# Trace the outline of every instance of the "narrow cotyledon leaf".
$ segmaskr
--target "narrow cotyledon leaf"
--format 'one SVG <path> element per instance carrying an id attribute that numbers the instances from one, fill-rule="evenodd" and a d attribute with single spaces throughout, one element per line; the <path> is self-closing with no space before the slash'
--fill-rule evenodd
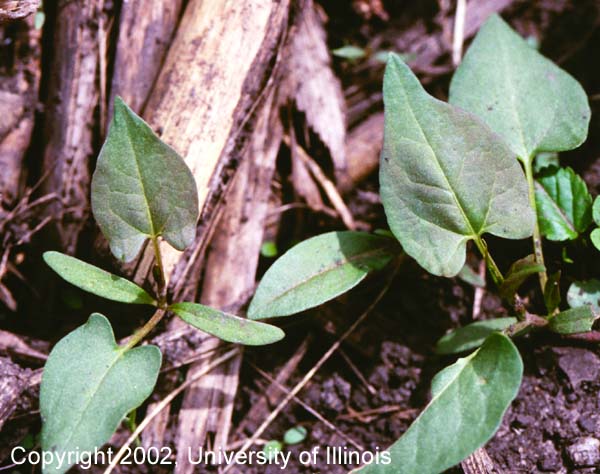
<path id="1" fill-rule="evenodd" d="M 309 239 L 291 248 L 274 263 L 265 274 L 260 283 L 250 304 L 248 315 L 251 319 L 257 319 L 290 315 L 321 304 L 336 297 L 352 288 L 365 278 L 369 272 L 382 268 L 400 251 L 393 239 L 368 233 L 347 231 L 326 233 Z"/>

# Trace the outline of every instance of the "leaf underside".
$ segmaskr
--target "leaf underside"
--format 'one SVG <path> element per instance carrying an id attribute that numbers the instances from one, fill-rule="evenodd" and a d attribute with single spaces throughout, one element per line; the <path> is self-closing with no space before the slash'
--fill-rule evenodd
<path id="1" fill-rule="evenodd" d="M 551 168 L 543 172 L 536 180 L 535 195 L 538 212 L 538 219 L 541 233 L 550 240 L 557 241 L 571 240 L 575 239 L 588 228 L 592 221 L 592 198 L 588 191 L 586 183 L 570 168 Z"/>
<path id="2" fill-rule="evenodd" d="M 125 351 L 117 345 L 109 320 L 97 313 L 91 315 L 87 323 L 73 331 L 56 344 L 49 357 L 44 369 L 40 393 L 40 410 L 43 423 L 41 445 L 43 450 L 55 452 L 54 463 L 45 466 L 44 472 L 61 474 L 67 471 L 71 465 L 58 466 L 57 457 L 65 454 L 92 450 L 108 441 L 125 415 L 138 406 L 150 395 L 155 385 L 161 363 L 161 353 L 157 347 L 148 345 Z"/>
<path id="3" fill-rule="evenodd" d="M 142 288 L 126 279 L 113 274 L 73 257 L 54 251 L 44 252 L 43 257 L 46 263 L 59 275 L 68 282 L 86 291 L 101 297 L 120 302 L 134 304 L 141 304 L 156 305 L 155 300 Z"/>
<path id="4" fill-rule="evenodd" d="M 488 337 L 480 349 L 471 355 L 442 370 L 432 381 L 432 400 L 400 439 L 389 448 L 392 464 L 370 464 L 354 472 L 362 474 L 437 474 L 458 463 L 484 444 L 491 438 L 499 426 L 506 410 L 518 392 L 522 376 L 523 366 L 518 350 L 506 336 L 496 333 Z"/>
<path id="5" fill-rule="evenodd" d="M 187 323 L 197 328 L 228 342 L 250 345 L 264 345 L 273 343 L 282 339 L 285 335 L 283 331 L 275 326 L 239 317 L 231 314 L 225 313 L 210 307 L 195 303 L 186 302 L 172 304 L 169 309 Z"/>
<path id="6" fill-rule="evenodd" d="M 497 15 L 492 15 L 481 28 L 453 77 L 450 88 L 450 102 L 481 117 L 494 131 L 504 138 L 515 154 L 524 161 L 532 160 L 536 153 L 546 151 L 550 152 L 570 150 L 580 145 L 586 139 L 591 112 L 585 92 L 575 79 L 531 47 Z"/>
<path id="7" fill-rule="evenodd" d="M 397 244 L 390 238 L 359 232 L 332 232 L 313 237 L 296 245 L 279 258 L 264 275 L 255 293 L 248 310 L 248 316 L 252 319 L 260 319 L 294 314 L 319 305 L 336 297 L 352 288 L 365 278 L 370 271 L 381 269 L 398 253 Z"/>
<path id="8" fill-rule="evenodd" d="M 428 271 L 436 275 L 455 276 L 465 264 L 466 242 L 487 232 L 500 237 L 519 239 L 529 237 L 533 232 L 534 217 L 528 201 L 527 184 L 522 170 L 513 155 L 500 138 L 474 116 L 428 95 L 408 67 L 397 55 L 390 55 L 384 79 L 385 131 L 380 173 L 381 197 L 390 227 L 406 252 Z"/>
<path id="9" fill-rule="evenodd" d="M 109 242 L 111 250 L 116 257 L 125 261 L 133 260 L 147 238 L 155 238 L 160 235 L 176 249 L 183 250 L 194 241 L 198 211 L 198 197 L 194 177 L 182 158 L 171 148 L 160 140 L 146 123 L 132 111 L 121 99 L 117 98 L 115 102 L 114 115 L 107 138 L 100 153 L 92 180 L 92 210 L 98 225 Z"/>
<path id="10" fill-rule="evenodd" d="M 437 342 L 435 352 L 440 355 L 447 354 L 454 354 L 477 348 L 482 345 L 486 338 L 494 332 L 501 331 L 516 323 L 517 319 L 513 317 L 505 317 L 481 321 L 477 321 L 455 330 L 445 335 Z"/>

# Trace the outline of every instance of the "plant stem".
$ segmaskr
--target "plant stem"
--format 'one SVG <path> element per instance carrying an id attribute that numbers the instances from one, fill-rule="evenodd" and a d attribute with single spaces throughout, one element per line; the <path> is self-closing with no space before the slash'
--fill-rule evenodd
<path id="1" fill-rule="evenodd" d="M 488 269 L 496 285 L 499 287 L 503 284 L 504 278 L 502 274 L 494 260 L 488 250 L 487 245 L 484 240 L 480 237 L 476 237 L 475 242 L 481 254 L 484 258 Z"/>
<path id="2" fill-rule="evenodd" d="M 137 345 L 145 336 L 149 334 L 162 319 L 166 313 L 167 306 L 166 287 L 162 257 L 159 244 L 158 239 L 155 237 L 151 239 L 155 255 L 156 263 L 157 275 L 155 275 L 157 286 L 157 297 L 158 309 L 153 315 L 138 331 L 133 334 L 127 343 L 123 348 L 124 352 Z"/>
<path id="3" fill-rule="evenodd" d="M 132 348 L 138 344 L 144 337 L 150 333 L 155 326 L 159 323 L 166 313 L 166 310 L 160 307 L 154 314 L 149 321 L 136 332 L 133 334 L 127 343 L 123 348 L 124 352 Z"/>
<path id="4" fill-rule="evenodd" d="M 162 255 L 160 249 L 160 247 L 157 236 L 151 239 L 155 256 L 156 262 L 155 267 L 157 270 L 158 274 L 156 279 L 158 296 L 158 301 L 159 307 L 164 307 L 166 303 L 166 285 Z"/>
<path id="5" fill-rule="evenodd" d="M 535 187 L 532 164 L 533 164 L 533 158 L 530 158 L 524 161 L 524 167 L 528 186 L 528 190 L 530 205 L 534 212 L 535 222 L 533 234 L 533 245 L 535 262 L 545 266 L 542 246 L 542 242 L 537 213 L 537 206 L 535 196 Z M 541 289 L 543 294 L 547 281 L 547 274 L 545 270 L 538 273 L 539 277 Z"/>

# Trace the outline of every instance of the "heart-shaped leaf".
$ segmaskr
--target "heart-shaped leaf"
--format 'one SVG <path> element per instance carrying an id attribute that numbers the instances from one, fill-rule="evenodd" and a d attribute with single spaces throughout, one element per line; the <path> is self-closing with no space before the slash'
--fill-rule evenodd
<path id="1" fill-rule="evenodd" d="M 391 55 L 386 69 L 384 81 L 385 129 L 380 175 L 381 197 L 390 227 L 406 252 L 428 271 L 436 275 L 455 276 L 465 264 L 466 242 L 474 238 L 479 243 L 482 234 L 488 232 L 500 237 L 519 239 L 528 237 L 533 233 L 534 216 L 528 201 L 527 184 L 522 169 L 502 140 L 474 116 L 428 95 L 408 67 L 395 55 Z"/>
<path id="2" fill-rule="evenodd" d="M 40 393 L 40 410 L 43 423 L 41 445 L 43 450 L 53 452 L 53 462 L 45 466 L 44 473 L 62 474 L 68 470 L 74 461 L 59 462 L 67 455 L 78 452 L 92 451 L 108 441 L 126 414 L 143 403 L 153 390 L 161 364 L 161 352 L 156 346 L 143 346 L 126 351 L 116 344 L 110 322 L 98 313 L 91 315 L 87 323 L 72 332 L 58 342 L 50 354 L 44 369 Z"/>
<path id="3" fill-rule="evenodd" d="M 450 102 L 481 117 L 493 130 L 503 137 L 516 155 L 524 161 L 532 160 L 536 153 L 544 151 L 560 151 L 573 149 L 581 144 L 586 138 L 591 113 L 585 92 L 575 79 L 535 50 L 497 15 L 492 15 L 481 28 L 453 77 L 450 88 Z"/>
<path id="4" fill-rule="evenodd" d="M 278 327 L 229 314 L 204 305 L 188 302 L 182 302 L 171 305 L 169 309 L 187 323 L 225 341 L 247 345 L 265 345 L 279 341 L 285 336 L 284 332 Z"/>
<path id="5" fill-rule="evenodd" d="M 567 302 L 571 308 L 577 308 L 585 305 L 590 306 L 593 312 L 600 315 L 600 280 L 595 279 L 591 279 L 586 281 L 577 281 L 572 283 L 569 288 L 567 294 Z"/>
<path id="6" fill-rule="evenodd" d="M 492 333 L 502 331 L 517 322 L 517 319 L 512 317 L 506 317 L 474 322 L 463 327 L 452 331 L 440 338 L 436 345 L 435 352 L 442 355 L 464 352 L 481 346 L 487 337 Z"/>
<path id="7" fill-rule="evenodd" d="M 86 291 L 101 297 L 115 301 L 133 304 L 144 304 L 155 305 L 156 301 L 142 288 L 130 281 L 73 257 L 54 251 L 44 252 L 43 259 L 57 273 L 68 282 Z"/>
<path id="8" fill-rule="evenodd" d="M 146 123 L 129 108 L 118 96 L 115 100 L 114 114 L 108 135 L 100 153 L 92 181 L 91 203 L 94 216 L 110 245 L 111 250 L 116 257 L 125 261 L 131 261 L 137 254 L 146 239 L 161 236 L 178 250 L 183 250 L 194 241 L 198 211 L 198 198 L 194 177 L 182 158 L 171 148 L 160 140 Z"/>
<path id="9" fill-rule="evenodd" d="M 593 313 L 591 306 L 585 305 L 580 307 L 567 310 L 551 316 L 548 320 L 548 328 L 554 332 L 561 334 L 569 334 L 587 332 L 591 330 L 596 317 Z"/>
<path id="10" fill-rule="evenodd" d="M 432 382 L 432 400 L 400 439 L 389 448 L 391 463 L 386 465 L 372 463 L 354 472 L 365 474 L 438 474 L 458 463 L 488 441 L 498 428 L 506 410 L 518 392 L 522 376 L 523 366 L 518 350 L 506 336 L 496 333 L 489 336 L 481 347 L 476 352 L 441 371 Z"/>
<path id="11" fill-rule="evenodd" d="M 278 316 L 287 316 L 317 306 L 346 292 L 363 280 L 370 271 L 383 268 L 399 251 L 397 244 L 390 238 L 359 232 L 331 232 L 308 239 L 295 246 L 279 258 L 264 275 L 250 304 L 248 315 L 251 319 L 260 319 Z"/>
<path id="12" fill-rule="evenodd" d="M 530 255 L 513 263 L 506 275 L 505 279 L 500 288 L 500 295 L 507 300 L 513 298 L 518 289 L 525 281 L 529 277 L 537 273 L 545 271 L 544 265 L 538 264 L 535 260 L 535 255 Z"/>
<path id="13" fill-rule="evenodd" d="M 544 170 L 536 179 L 535 189 L 538 217 L 541 233 L 550 240 L 557 241 L 571 240 L 575 239 L 588 228 L 592 221 L 592 198 L 588 191 L 586 183 L 570 168 L 550 168 Z"/>

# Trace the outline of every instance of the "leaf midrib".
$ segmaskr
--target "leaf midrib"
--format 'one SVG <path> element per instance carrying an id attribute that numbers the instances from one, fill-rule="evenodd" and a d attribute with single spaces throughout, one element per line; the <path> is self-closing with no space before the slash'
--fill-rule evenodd
<path id="1" fill-rule="evenodd" d="M 106 378 L 110 372 L 116 364 L 123 356 L 127 351 L 117 347 L 117 353 L 115 358 L 111 362 L 105 371 L 97 384 L 92 392 L 92 396 L 90 396 L 80 413 L 80 415 L 77 421 L 70 432 L 64 443 L 64 447 L 67 447 L 69 442 L 71 441 L 75 433 L 81 424 L 84 418 L 85 414 L 89 408 L 93 399 L 104 382 Z"/>
<path id="2" fill-rule="evenodd" d="M 148 196 L 146 192 L 145 185 L 141 172 L 140 164 L 138 161 L 136 150 L 133 143 L 130 132 L 129 124 L 127 123 L 131 118 L 127 116 L 125 118 L 126 136 L 130 146 L 132 153 L 135 166 L 136 173 L 137 173 L 144 200 L 144 206 L 150 227 L 151 231 L 151 237 L 155 238 L 158 235 L 154 227 L 154 223 L 150 209 L 148 200 Z M 128 114 L 130 113 L 127 110 L 123 113 Z"/>
<path id="3" fill-rule="evenodd" d="M 479 238 L 479 233 L 474 230 L 473 226 L 464 209 L 462 204 L 459 199 L 457 193 L 447 177 L 446 171 L 439 160 L 437 154 L 431 144 L 420 122 L 414 112 L 412 104 L 409 95 L 407 94 L 403 81 L 401 89 L 409 106 L 408 108 L 426 144 L 429 148 L 434 158 L 434 160 L 440 171 L 450 191 L 454 201 L 468 227 L 473 238 Z M 482 230 L 485 225 L 485 220 L 482 224 Z M 424 94 L 424 90 L 420 90 L 420 94 Z M 435 98 L 433 101 L 437 102 Z"/>
<path id="4" fill-rule="evenodd" d="M 372 250 L 349 257 L 339 265 L 334 264 L 324 268 L 320 271 L 311 275 L 303 280 L 274 297 L 265 302 L 261 307 L 264 307 L 284 298 L 287 294 L 329 272 L 337 269 L 361 259 L 365 259 L 370 257 L 375 256 L 379 253 L 383 254 L 387 253 L 385 249 L 379 248 L 381 249 Z"/>
<path id="5" fill-rule="evenodd" d="M 514 86 L 512 75 L 513 70 L 509 61 L 507 61 L 505 46 L 503 41 L 499 41 L 502 60 L 504 67 L 507 72 L 506 79 L 509 92 L 509 96 L 512 106 L 513 113 L 521 139 L 522 146 L 526 156 L 520 157 L 523 161 L 530 162 L 533 158 L 533 153 L 529 153 L 526 140 L 525 138 L 523 125 L 517 105 L 516 89 Z"/>

